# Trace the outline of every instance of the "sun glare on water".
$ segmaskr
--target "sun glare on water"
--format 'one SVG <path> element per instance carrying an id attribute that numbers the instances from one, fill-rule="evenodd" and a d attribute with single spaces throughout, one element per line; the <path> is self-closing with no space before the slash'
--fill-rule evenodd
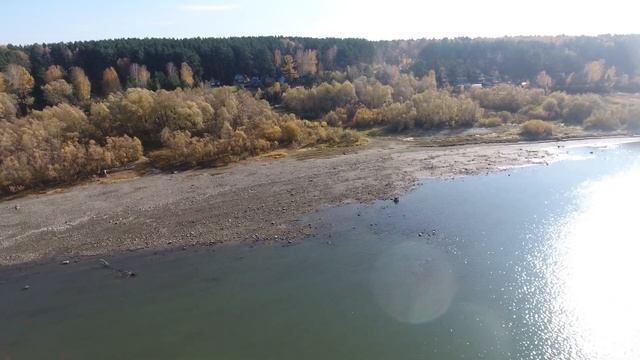
<path id="1" fill-rule="evenodd" d="M 553 321 L 555 330 L 559 328 L 566 342 L 563 352 L 572 359 L 614 360 L 631 359 L 640 359 L 640 241 L 638 234 L 640 199 L 640 167 L 635 166 L 630 170 L 592 182 L 584 183 L 578 191 L 579 204 L 578 210 L 567 218 L 554 241 L 552 264 L 548 272 L 548 282 L 553 288 Z"/>

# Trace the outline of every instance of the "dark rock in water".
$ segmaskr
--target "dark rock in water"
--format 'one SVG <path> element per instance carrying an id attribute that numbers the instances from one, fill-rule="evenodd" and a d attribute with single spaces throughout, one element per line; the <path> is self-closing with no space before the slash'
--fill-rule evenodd
<path id="1" fill-rule="evenodd" d="M 65 260 L 61 262 L 61 265 L 69 265 L 70 263 L 70 261 L 69 260 Z"/>
<path id="2" fill-rule="evenodd" d="M 21 289 L 24 291 L 28 290 L 32 287 L 30 285 L 26 285 Z"/>
<path id="3" fill-rule="evenodd" d="M 396 204 L 400 203 L 399 202 L 399 197 L 394 197 L 393 202 Z"/>

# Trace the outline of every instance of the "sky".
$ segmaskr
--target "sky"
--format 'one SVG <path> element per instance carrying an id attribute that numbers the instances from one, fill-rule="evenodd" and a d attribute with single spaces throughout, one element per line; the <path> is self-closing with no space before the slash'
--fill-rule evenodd
<path id="1" fill-rule="evenodd" d="M 376 40 L 455 37 L 490 37 L 532 35 L 583 35 L 640 33 L 640 4 L 635 0 L 534 0 L 386 0 L 326 0 L 312 1 L 276 0 L 272 1 L 240 0 L 0 0 L 0 44 L 19 44 L 132 37 L 165 37 L 176 38 L 274 35 L 324 37 L 355 37 Z"/>

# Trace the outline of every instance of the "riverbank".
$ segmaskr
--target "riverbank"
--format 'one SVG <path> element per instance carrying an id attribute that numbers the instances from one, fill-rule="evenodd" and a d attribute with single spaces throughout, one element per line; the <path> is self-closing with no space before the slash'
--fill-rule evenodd
<path id="1" fill-rule="evenodd" d="M 158 174 L 101 183 L 91 183 L 45 194 L 33 195 L 0 202 L 0 267 L 46 260 L 60 261 L 98 255 L 147 249 L 160 250 L 246 241 L 257 242 L 292 241 L 313 232 L 313 225 L 295 222 L 311 211 L 350 202 L 367 202 L 399 196 L 413 187 L 422 177 L 453 177 L 488 173 L 518 166 L 549 163 L 568 155 L 574 146 L 609 146 L 637 140 L 630 137 L 556 142 L 471 145 L 442 147 L 429 147 L 414 139 L 374 139 L 367 147 L 293 151 L 280 159 L 264 156 L 222 168 L 189 171 L 172 174 Z"/>

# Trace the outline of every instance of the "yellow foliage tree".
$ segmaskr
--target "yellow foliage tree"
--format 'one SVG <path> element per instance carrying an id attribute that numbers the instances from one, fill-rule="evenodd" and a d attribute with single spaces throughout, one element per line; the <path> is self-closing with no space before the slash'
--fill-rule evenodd
<path id="1" fill-rule="evenodd" d="M 180 72 L 180 78 L 184 87 L 191 88 L 193 87 L 195 83 L 193 71 L 191 67 L 185 62 L 184 61 L 181 65 Z"/>
<path id="2" fill-rule="evenodd" d="M 122 88 L 116 70 L 112 67 L 108 67 L 110 68 L 105 69 L 103 73 L 102 84 L 102 89 L 104 94 L 107 95 L 118 91 Z"/>
<path id="3" fill-rule="evenodd" d="M 425 81 L 426 85 L 426 90 L 436 90 L 437 88 L 437 81 L 436 74 L 434 70 L 429 70 L 429 72 L 427 73 Z"/>
<path id="4" fill-rule="evenodd" d="M 80 102 L 86 102 L 90 100 L 91 94 L 91 84 L 83 69 L 78 67 L 72 67 L 71 70 L 71 78 L 73 90 L 76 99 Z"/>
<path id="5" fill-rule="evenodd" d="M 282 71 L 289 81 L 295 81 L 299 77 L 298 73 L 296 69 L 296 64 L 294 58 L 290 55 L 286 55 L 284 58 L 284 62 L 283 66 Z"/>
<path id="6" fill-rule="evenodd" d="M 149 71 L 147 70 L 146 66 L 135 63 L 130 66 L 129 71 L 129 82 L 132 87 L 143 88 L 147 88 L 149 81 L 151 76 Z"/>
<path id="7" fill-rule="evenodd" d="M 0 120 L 7 120 L 12 119 L 16 116 L 17 108 L 15 98 L 14 96 L 6 93 L 0 92 Z"/>
<path id="8" fill-rule="evenodd" d="M 594 84 L 599 82 L 603 78 L 604 74 L 604 60 L 600 60 L 598 61 L 593 61 L 585 65 L 584 72 L 587 78 L 588 84 Z"/>
<path id="9" fill-rule="evenodd" d="M 58 79 L 47 84 L 42 87 L 44 97 L 48 104 L 52 105 L 56 105 L 62 103 L 67 103 L 71 100 L 73 92 L 72 86 L 62 79 Z"/>
<path id="10" fill-rule="evenodd" d="M 305 50 L 302 56 L 302 60 L 300 65 L 301 71 L 303 75 L 315 75 L 317 72 L 317 67 L 318 63 L 317 56 L 317 50 Z"/>
<path id="11" fill-rule="evenodd" d="M 547 71 L 541 71 L 538 75 L 536 81 L 536 82 L 541 88 L 545 90 L 545 92 L 549 90 L 553 85 L 553 79 L 545 72 Z"/>
<path id="12" fill-rule="evenodd" d="M 8 84 L 9 90 L 14 93 L 23 98 L 27 96 L 33 89 L 35 83 L 33 78 L 27 69 L 22 66 L 14 64 L 9 64 L 5 71 L 5 77 Z"/>
<path id="13" fill-rule="evenodd" d="M 61 66 L 57 65 L 50 65 L 45 72 L 43 77 L 45 84 L 48 84 L 54 81 L 62 79 L 64 76 L 64 72 Z"/>

